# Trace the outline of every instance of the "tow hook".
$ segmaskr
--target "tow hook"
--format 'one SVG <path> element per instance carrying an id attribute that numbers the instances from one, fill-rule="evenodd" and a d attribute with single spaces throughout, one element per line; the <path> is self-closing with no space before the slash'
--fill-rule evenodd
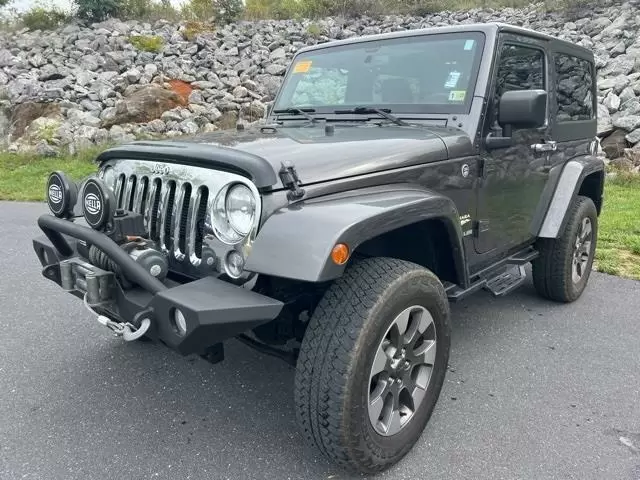
<path id="1" fill-rule="evenodd" d="M 121 337 L 128 342 L 137 340 L 145 334 L 149 329 L 151 325 L 151 321 L 149 318 L 145 318 L 140 322 L 140 326 L 137 330 L 135 326 L 128 322 L 124 323 L 116 322 L 103 315 L 97 313 L 88 303 L 86 294 L 85 293 L 84 301 L 84 305 L 90 312 L 95 314 L 99 323 L 113 331 L 116 336 Z"/>

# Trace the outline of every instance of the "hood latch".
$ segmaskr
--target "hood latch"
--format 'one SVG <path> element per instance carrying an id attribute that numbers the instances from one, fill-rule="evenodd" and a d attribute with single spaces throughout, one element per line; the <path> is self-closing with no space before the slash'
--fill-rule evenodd
<path id="1" fill-rule="evenodd" d="M 304 189 L 300 188 L 301 183 L 294 166 L 289 162 L 282 162 L 280 171 L 278 173 L 284 187 L 288 189 L 287 196 L 288 200 L 291 201 L 297 200 L 303 197 L 305 193 Z"/>

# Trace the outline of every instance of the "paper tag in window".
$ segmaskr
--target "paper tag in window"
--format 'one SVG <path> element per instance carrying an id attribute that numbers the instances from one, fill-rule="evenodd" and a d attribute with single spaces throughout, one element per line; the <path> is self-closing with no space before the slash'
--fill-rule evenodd
<path id="1" fill-rule="evenodd" d="M 294 67 L 294 73 L 308 73 L 312 65 L 312 61 L 300 61 L 299 63 L 298 61 Z"/>
<path id="2" fill-rule="evenodd" d="M 467 51 L 472 50 L 473 47 L 475 42 L 474 40 L 466 40 L 464 46 L 464 50 Z"/>
<path id="3" fill-rule="evenodd" d="M 444 87 L 448 89 L 455 88 L 460 78 L 461 74 L 461 73 L 457 71 L 453 71 L 449 73 L 447 80 Z"/>
<path id="4" fill-rule="evenodd" d="M 465 100 L 466 96 L 466 90 L 457 91 L 453 90 L 451 90 L 449 96 L 449 101 L 462 102 Z"/>

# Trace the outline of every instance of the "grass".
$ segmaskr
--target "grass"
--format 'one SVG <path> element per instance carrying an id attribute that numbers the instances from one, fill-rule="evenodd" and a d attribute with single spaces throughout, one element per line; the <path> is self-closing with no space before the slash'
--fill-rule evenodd
<path id="1" fill-rule="evenodd" d="M 598 271 L 614 275 L 640 280 L 640 177 L 636 176 L 619 175 L 614 178 L 608 179 L 605 188 L 605 204 L 599 223 L 598 248 L 596 254 L 596 267 Z M 102 147 L 86 151 L 74 157 L 48 158 L 12 154 L 0 153 L 0 200 L 29 201 L 43 201 L 47 176 L 52 170 L 61 170 L 78 180 L 96 171 L 96 164 L 91 161 L 106 147 Z"/>
<path id="2" fill-rule="evenodd" d="M 46 158 L 4 153 L 0 153 L 0 200 L 29 201 L 43 201 L 46 181 L 49 173 L 55 170 L 64 171 L 77 181 L 96 171 L 97 165 L 91 161 L 99 152 L 91 150 L 74 157 Z"/>
<path id="3" fill-rule="evenodd" d="M 604 207 L 599 224 L 598 247 L 595 260 L 597 270 L 606 273 L 640 280 L 640 177 L 634 176 L 619 175 L 618 177 L 608 180 L 605 190 Z"/>

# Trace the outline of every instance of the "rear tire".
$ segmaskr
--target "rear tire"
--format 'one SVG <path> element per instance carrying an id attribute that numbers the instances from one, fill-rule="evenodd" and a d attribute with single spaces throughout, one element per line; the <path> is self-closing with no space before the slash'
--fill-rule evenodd
<path id="1" fill-rule="evenodd" d="M 306 440 L 329 458 L 346 469 L 363 473 L 377 473 L 398 462 L 413 446 L 421 435 L 434 409 L 445 377 L 450 347 L 449 305 L 443 286 L 434 274 L 418 265 L 390 258 L 372 258 L 355 263 L 327 291 L 313 314 L 302 343 L 295 380 L 295 402 L 297 419 Z"/>
<path id="2" fill-rule="evenodd" d="M 566 225 L 561 235 L 555 239 L 539 239 L 537 245 L 540 255 L 532 263 L 532 269 L 534 284 L 537 291 L 543 297 L 559 302 L 573 302 L 581 296 L 588 282 L 592 268 L 597 241 L 598 219 L 596 207 L 590 197 L 578 196 L 570 208 Z"/>

